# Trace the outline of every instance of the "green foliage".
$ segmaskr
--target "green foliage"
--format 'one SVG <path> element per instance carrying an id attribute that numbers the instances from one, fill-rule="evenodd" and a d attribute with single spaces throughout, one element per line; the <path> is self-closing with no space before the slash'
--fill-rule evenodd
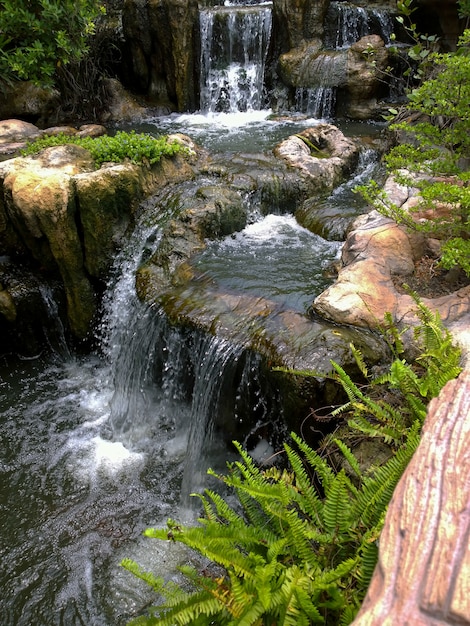
<path id="1" fill-rule="evenodd" d="M 444 268 L 460 267 L 470 277 L 469 243 L 470 235 L 470 192 L 468 164 L 470 157 L 470 36 L 470 30 L 466 30 L 461 37 L 456 51 L 449 53 L 432 53 L 426 56 L 426 72 L 420 75 L 428 77 L 408 93 L 407 111 L 424 114 L 423 122 L 413 124 L 403 122 L 392 125 L 391 129 L 401 133 L 401 142 L 383 158 L 388 170 L 399 183 L 418 189 L 420 200 L 413 209 L 405 210 L 391 202 L 375 182 L 356 188 L 376 209 L 400 223 L 443 241 L 441 264 Z M 459 2 L 461 14 L 469 17 L 468 3 Z M 435 216 L 430 219 L 415 218 L 416 211 Z M 410 10 L 411 0 L 407 0 L 405 10 Z M 449 209 L 443 214 L 441 210 L 446 205 Z"/>
<path id="2" fill-rule="evenodd" d="M 386 314 L 381 329 L 394 357 L 385 374 L 372 375 L 363 360 L 361 353 L 351 344 L 351 348 L 357 364 L 366 382 L 361 385 L 356 384 L 342 367 L 333 362 L 333 372 L 330 377 L 341 384 L 348 397 L 348 402 L 333 411 L 333 415 L 346 415 L 350 428 L 363 433 L 368 437 L 383 439 L 384 442 L 398 449 L 409 435 L 410 429 L 421 427 L 425 418 L 428 402 L 436 396 L 447 382 L 457 377 L 461 370 L 460 362 L 461 350 L 453 344 L 451 334 L 443 325 L 438 312 L 433 313 L 419 301 L 415 295 L 411 294 L 415 300 L 420 324 L 413 329 L 414 337 L 419 349 L 419 355 L 409 363 L 404 356 L 404 346 L 397 328 L 394 323 L 390 314 Z M 308 376 L 319 376 L 318 372 L 296 372 Z"/>
<path id="3" fill-rule="evenodd" d="M 5 80 L 12 79 L 31 80 L 37 84 L 51 86 L 54 82 L 54 76 L 57 69 L 73 61 L 79 60 L 86 52 L 89 38 L 94 32 L 94 20 L 105 11 L 98 0 L 0 0 L 0 75 Z"/>
<path id="4" fill-rule="evenodd" d="M 118 131 L 114 136 L 105 135 L 97 138 L 85 137 L 81 138 L 62 134 L 55 136 L 48 136 L 40 138 L 29 144 L 22 152 L 22 156 L 33 155 L 48 147 L 70 144 L 78 145 L 88 150 L 98 167 L 106 162 L 121 162 L 127 159 L 133 163 L 147 162 L 149 164 L 155 164 L 164 156 L 173 156 L 178 153 L 186 151 L 184 147 L 176 141 L 169 141 L 166 136 L 157 138 L 142 133 Z"/>
<path id="5" fill-rule="evenodd" d="M 394 444 L 391 458 L 382 465 L 363 472 L 352 450 L 341 439 L 332 440 L 351 469 L 348 475 L 344 469 L 334 470 L 328 461 L 296 435 L 284 447 L 288 468 L 260 468 L 240 446 L 236 444 L 241 460 L 228 464 L 228 475 L 210 473 L 236 494 L 238 503 L 233 507 L 213 489 L 197 495 L 201 501 L 204 515 L 196 526 L 186 527 L 170 519 L 166 528 L 147 529 L 146 537 L 182 543 L 210 560 L 215 565 L 202 572 L 185 565 L 180 570 L 190 584 L 190 590 L 143 571 L 135 562 L 125 559 L 121 565 L 150 585 L 162 602 L 131 622 L 132 626 L 216 625 L 220 626 L 305 625 L 319 623 L 328 625 L 349 624 L 354 618 L 365 594 L 377 561 L 379 539 L 389 501 L 398 482 L 418 445 L 427 403 L 447 381 L 458 374 L 460 351 L 452 345 L 451 338 L 439 319 L 418 302 L 421 325 L 415 329 L 416 339 L 421 342 L 421 351 L 415 362 L 409 365 L 403 358 L 401 334 L 386 315 L 383 331 L 395 356 L 389 372 L 379 378 L 372 378 L 360 353 L 354 350 L 358 365 L 368 381 L 370 395 L 378 394 L 375 400 L 358 387 L 339 366 L 335 365 L 334 377 L 346 390 L 350 401 L 341 409 L 350 413 L 350 424 L 368 437 L 379 436 Z M 391 407 L 382 396 L 385 389 L 399 392 L 399 405 Z M 301 375 L 318 376 L 312 372 L 294 372 Z"/>
<path id="6" fill-rule="evenodd" d="M 228 465 L 229 475 L 217 477 L 227 486 L 234 489 L 243 508 L 243 514 L 234 510 L 216 492 L 208 490 L 200 496 L 205 514 L 199 526 L 185 527 L 169 520 L 167 529 L 149 529 L 144 533 L 149 537 L 180 542 L 200 553 L 223 568 L 223 574 L 203 575 L 188 567 L 181 570 L 194 587 L 189 592 L 144 572 L 132 561 L 125 560 L 122 565 L 144 580 L 165 597 L 164 603 L 152 608 L 148 617 L 141 617 L 131 623 L 169 625 L 178 624 L 258 625 L 265 624 L 292 625 L 319 623 L 337 624 L 343 614 L 347 624 L 355 615 L 375 565 L 376 549 L 372 547 L 378 538 L 384 515 L 377 515 L 369 531 L 364 533 L 362 516 L 387 481 L 382 478 L 379 486 L 371 476 L 363 478 L 363 485 L 357 488 L 343 470 L 335 474 L 326 461 L 295 435 L 291 435 L 296 446 L 285 444 L 284 448 L 290 464 L 290 471 L 271 468 L 262 471 L 237 444 L 242 460 Z M 322 488 L 317 491 L 309 477 L 316 469 Z"/>

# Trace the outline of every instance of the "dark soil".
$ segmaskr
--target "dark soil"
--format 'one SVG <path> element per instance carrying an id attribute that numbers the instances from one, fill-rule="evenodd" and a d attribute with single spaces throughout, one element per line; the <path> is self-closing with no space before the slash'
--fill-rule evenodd
<path id="1" fill-rule="evenodd" d="M 454 292 L 463 287 L 470 285 L 470 278 L 462 271 L 457 269 L 447 270 L 440 268 L 436 259 L 425 256 L 415 263 L 415 271 L 413 275 L 405 277 L 394 277 L 394 283 L 397 290 L 401 293 L 405 293 L 410 289 L 421 297 L 428 298 L 435 298 L 447 295 Z"/>

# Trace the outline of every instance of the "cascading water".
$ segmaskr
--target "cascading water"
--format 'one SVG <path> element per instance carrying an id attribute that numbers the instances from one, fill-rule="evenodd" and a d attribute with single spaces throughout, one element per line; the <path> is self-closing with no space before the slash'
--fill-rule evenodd
<path id="1" fill-rule="evenodd" d="M 337 53 L 346 50 L 366 35 L 375 34 L 379 35 L 387 46 L 391 43 L 394 30 L 394 20 L 390 11 L 373 7 L 366 7 L 358 6 L 348 2 L 331 2 L 325 18 L 324 50 L 314 59 L 309 62 L 309 72 L 314 75 L 315 86 L 307 87 L 297 87 L 295 93 L 295 110 L 315 118 L 334 119 L 337 99 L 337 88 L 334 82 L 340 66 L 340 57 Z"/>
<path id="2" fill-rule="evenodd" d="M 264 68 L 270 38 L 272 21 L 270 4 L 242 6 L 238 5 L 220 6 L 200 10 L 201 55 L 200 60 L 200 108 L 203 113 L 249 111 L 262 109 L 264 102 Z"/>
<path id="3" fill-rule="evenodd" d="M 100 344 L 97 354 L 77 355 L 68 351 L 58 318 L 48 341 L 56 353 L 25 362 L 6 355 L 0 356 L 0 549 L 1 623 L 10 626 L 79 626 L 121 626 L 151 601 L 137 581 L 118 566 L 122 557 L 131 557 L 153 571 L 172 573 L 175 558 L 187 559 L 187 554 L 171 554 L 138 538 L 145 528 L 179 516 L 188 508 L 188 493 L 205 485 L 203 478 L 209 463 L 222 470 L 230 453 L 224 440 L 242 424 L 242 444 L 261 458 L 271 452 L 266 437 L 280 413 L 279 400 L 264 378 L 260 356 L 222 338 L 172 326 L 160 308 L 141 304 L 134 290 L 135 271 L 159 246 L 161 224 L 177 206 L 177 193 L 192 193 L 182 187 L 165 191 L 156 203 L 143 208 L 137 226 L 116 262 L 103 306 L 103 319 L 97 340 Z M 250 109 L 263 106 L 262 68 L 249 83 L 252 61 L 263 67 L 271 25 L 271 5 L 248 4 L 201 10 L 201 31 L 215 35 L 223 22 L 231 35 L 203 46 L 201 108 L 206 111 Z M 339 242 L 325 243 L 296 225 L 292 216 L 269 216 L 230 239 L 214 243 L 200 259 L 200 267 L 234 289 L 244 289 L 241 277 L 219 273 L 217 265 L 232 243 L 259 257 L 288 285 L 300 292 L 300 273 L 294 269 L 293 258 L 308 267 L 315 261 L 319 264 L 309 272 L 321 275 L 322 264 L 336 257 Z M 287 290 L 274 293 L 276 279 L 261 268 L 271 297 L 302 312 L 319 285 L 308 284 L 301 296 Z M 58 314 L 50 291 L 44 288 L 41 296 L 51 320 Z M 221 69 L 216 59 L 218 47 L 228 46 Z M 237 266 L 236 253 L 232 258 L 232 270 Z"/>
<path id="4" fill-rule="evenodd" d="M 334 116 L 336 101 L 336 88 L 325 86 L 311 88 L 297 88 L 295 96 L 295 110 L 305 114 L 309 117 L 319 119 L 330 119 Z"/>
<path id="5" fill-rule="evenodd" d="M 372 33 L 380 35 L 384 41 L 386 45 L 390 43 L 392 34 L 394 30 L 394 21 L 390 12 L 373 7 L 364 8 L 347 2 L 331 2 L 325 20 L 325 47 L 334 50 L 346 49 L 361 38 Z"/>

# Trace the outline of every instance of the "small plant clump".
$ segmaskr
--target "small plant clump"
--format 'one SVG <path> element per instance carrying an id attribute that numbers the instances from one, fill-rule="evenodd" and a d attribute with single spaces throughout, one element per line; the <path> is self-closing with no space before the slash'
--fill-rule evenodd
<path id="1" fill-rule="evenodd" d="M 106 135 L 94 138 L 88 137 L 78 137 L 61 134 L 54 136 L 48 136 L 40 138 L 31 143 L 20 153 L 24 156 L 33 155 L 48 147 L 70 144 L 79 145 L 89 151 L 97 167 L 107 162 L 122 162 L 127 160 L 136 164 L 145 162 L 151 165 L 158 163 L 163 156 L 170 157 L 187 150 L 178 141 L 170 141 L 167 136 L 156 137 L 143 133 L 118 131 L 114 136 Z"/>

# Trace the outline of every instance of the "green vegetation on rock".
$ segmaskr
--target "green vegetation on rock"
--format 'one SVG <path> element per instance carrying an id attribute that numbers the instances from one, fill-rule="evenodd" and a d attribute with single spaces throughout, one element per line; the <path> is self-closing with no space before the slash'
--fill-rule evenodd
<path id="1" fill-rule="evenodd" d="M 187 150 L 184 146 L 176 140 L 172 141 L 166 136 L 156 138 L 144 133 L 118 131 L 114 136 L 105 135 L 97 138 L 72 136 L 61 134 L 54 136 L 48 136 L 40 138 L 28 145 L 21 153 L 24 156 L 37 154 L 42 150 L 49 147 L 70 144 L 78 145 L 86 149 L 90 152 L 97 167 L 107 162 L 114 162 L 118 163 L 127 160 L 133 163 L 146 163 L 152 165 L 158 162 L 165 156 L 173 156 Z"/>

